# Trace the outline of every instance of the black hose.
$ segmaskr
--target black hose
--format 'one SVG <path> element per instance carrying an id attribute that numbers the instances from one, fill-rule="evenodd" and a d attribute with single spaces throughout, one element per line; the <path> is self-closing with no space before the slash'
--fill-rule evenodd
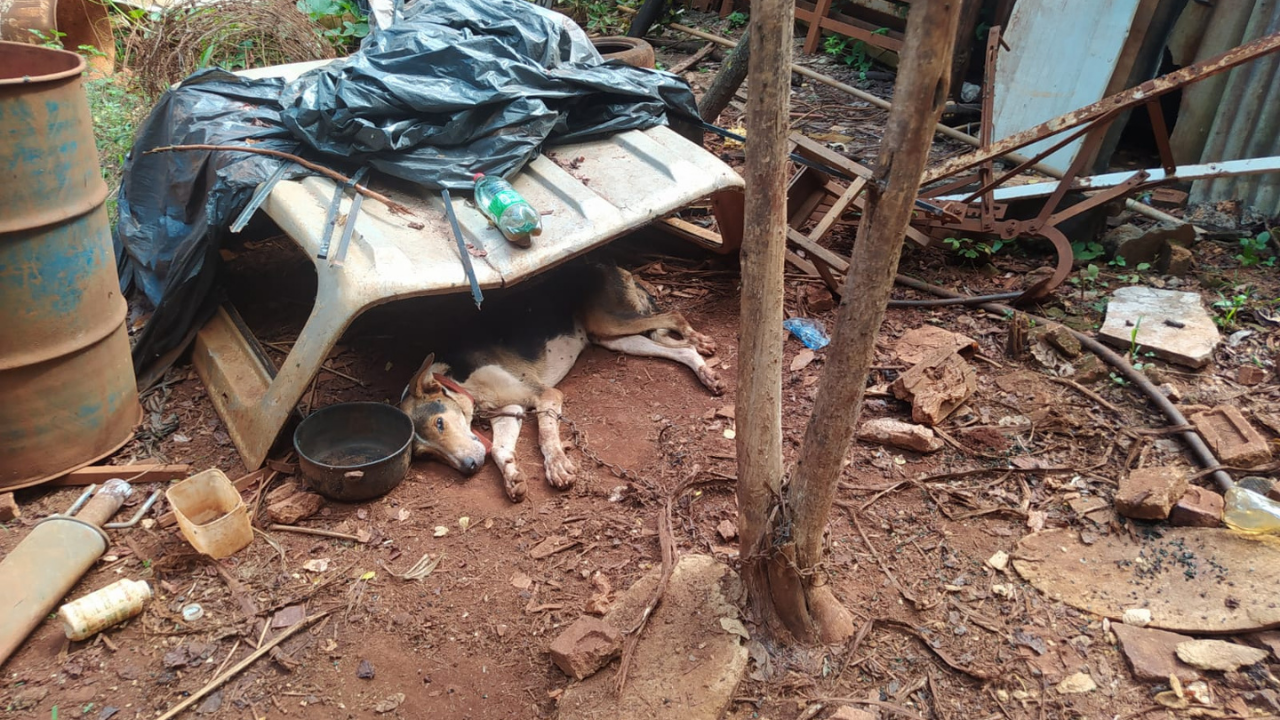
<path id="1" fill-rule="evenodd" d="M 900 308 L 914 308 L 959 305 L 980 305 L 985 303 L 1016 299 L 1022 296 L 1023 292 L 1012 292 L 1007 293 L 979 296 L 962 296 L 933 300 L 890 300 L 887 307 Z"/>
<path id="2" fill-rule="evenodd" d="M 1122 357 L 1093 338 L 1052 320 L 1028 314 L 1030 318 L 1049 327 L 1063 327 L 1079 340 L 1084 347 L 1114 368 L 1128 381 L 1140 389 L 1156 406 L 1173 426 L 1188 426 L 1188 422 L 1175 405 L 1166 398 L 1152 382 Z M 1195 430 L 1186 430 L 1180 434 L 1196 460 L 1203 469 L 1217 468 L 1221 465 Z M 894 280 L 898 284 L 942 297 L 960 299 L 964 296 L 919 280 L 898 274 Z M 1224 470 L 1216 470 L 1210 476 L 1219 486 L 1224 493 L 1234 485 L 1230 476 Z M 980 304 L 982 309 L 1001 314 L 1010 314 L 1016 311 L 1009 306 L 993 302 Z"/>

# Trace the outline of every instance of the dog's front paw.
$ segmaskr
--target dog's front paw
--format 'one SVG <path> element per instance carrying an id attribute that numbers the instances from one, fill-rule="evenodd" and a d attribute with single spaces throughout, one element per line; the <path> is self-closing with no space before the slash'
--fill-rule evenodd
<path id="1" fill-rule="evenodd" d="M 525 481 L 517 473 L 514 477 L 504 479 L 504 488 L 509 500 L 515 503 L 519 503 L 523 501 L 527 494 L 527 486 Z"/>
<path id="2" fill-rule="evenodd" d="M 715 355 L 717 347 L 716 342 L 710 337 L 701 333 L 695 332 L 691 332 L 689 339 L 692 343 L 699 354 L 709 357 Z"/>
<path id="3" fill-rule="evenodd" d="M 715 395 L 722 395 L 725 390 L 725 385 L 719 374 L 711 367 L 704 365 L 697 369 L 697 374 L 701 382 Z"/>
<path id="4" fill-rule="evenodd" d="M 547 480 L 554 487 L 558 489 L 568 489 L 576 479 L 577 467 L 564 453 L 545 457 L 545 467 Z"/>
<path id="5" fill-rule="evenodd" d="M 524 500 L 527 494 L 527 486 L 514 460 L 499 465 L 503 477 L 504 485 L 504 489 L 509 499 L 513 502 L 519 503 Z"/>

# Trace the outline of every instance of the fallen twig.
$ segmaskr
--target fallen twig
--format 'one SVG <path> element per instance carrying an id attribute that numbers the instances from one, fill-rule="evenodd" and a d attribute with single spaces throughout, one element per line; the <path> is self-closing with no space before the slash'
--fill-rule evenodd
<path id="1" fill-rule="evenodd" d="M 700 49 L 688 58 L 671 67 L 669 70 L 672 74 L 679 75 L 695 66 L 713 52 L 717 47 L 716 43 L 708 42 Z"/>
<path id="2" fill-rule="evenodd" d="M 993 680 L 993 674 L 960 665 L 946 653 L 932 644 L 917 630 L 909 624 L 896 619 L 886 618 L 877 618 L 876 622 L 886 627 L 892 628 L 913 636 L 931 652 L 952 669 L 979 680 Z"/>
<path id="3" fill-rule="evenodd" d="M 173 151 L 192 151 L 197 150 L 212 151 L 243 152 L 268 156 L 291 161 L 303 167 L 323 175 L 337 182 L 345 184 L 351 183 L 351 179 L 339 172 L 292 154 L 272 149 L 230 145 L 194 144 L 185 144 L 159 147 L 145 152 L 145 154 Z M 413 216 L 417 216 L 409 208 L 363 185 L 351 184 L 355 191 L 382 203 L 395 213 Z"/>
<path id="4" fill-rule="evenodd" d="M 846 508 L 851 521 L 859 533 L 869 551 L 882 571 L 904 598 L 911 602 L 917 610 L 923 610 L 929 607 L 920 601 L 900 583 L 896 577 L 890 570 L 878 552 L 861 526 L 856 513 L 852 509 Z"/>
<path id="5" fill-rule="evenodd" d="M 1109 410 L 1118 416 L 1122 416 L 1119 408 L 1104 399 L 1097 393 L 1069 379 L 1057 377 L 1049 377 L 1048 379 L 1063 386 L 1071 388 Z"/>
<path id="6" fill-rule="evenodd" d="M 362 542 L 358 536 L 350 534 L 321 529 L 288 525 L 270 524 L 267 528 L 274 531 L 281 531 L 314 536 L 353 541 L 358 543 Z"/>
<path id="7" fill-rule="evenodd" d="M 392 570 L 384 563 L 379 560 L 379 564 L 390 574 L 403 580 L 409 581 L 414 580 L 419 581 L 425 578 L 435 570 L 444 557 L 443 553 L 439 555 L 433 560 L 430 557 L 429 553 L 425 553 L 416 563 L 403 573 L 398 573 Z"/>
<path id="8" fill-rule="evenodd" d="M 806 702 L 821 702 L 830 704 L 867 705 L 881 708 L 892 713 L 916 720 L 926 720 L 923 716 L 901 705 L 884 701 L 861 698 L 841 697 L 819 697 L 817 698 L 806 698 Z"/>
<path id="9" fill-rule="evenodd" d="M 225 672 L 217 676 L 202 688 L 195 692 L 155 720 L 170 720 L 200 700 L 206 695 L 216 689 L 288 638 L 297 632 L 309 626 L 319 619 L 328 615 L 327 611 L 303 620 L 266 643 L 262 645 L 254 652 Z"/>
<path id="10" fill-rule="evenodd" d="M 668 584 L 674 568 L 676 551 L 674 538 L 671 527 L 671 513 L 672 499 L 668 498 L 664 503 L 664 507 L 658 518 L 658 529 L 662 560 L 661 571 L 659 581 L 634 627 L 627 633 L 621 657 L 620 666 L 615 677 L 615 692 L 620 695 L 624 687 L 637 644 L 643 629 L 661 601 Z"/>

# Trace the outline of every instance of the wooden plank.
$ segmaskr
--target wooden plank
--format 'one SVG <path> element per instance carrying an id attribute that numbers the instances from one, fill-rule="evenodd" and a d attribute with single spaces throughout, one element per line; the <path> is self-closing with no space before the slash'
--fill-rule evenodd
<path id="1" fill-rule="evenodd" d="M 675 217 L 664 218 L 658 222 L 658 227 L 674 234 L 681 238 L 712 249 L 719 249 L 723 243 L 721 236 L 713 231 Z"/>
<path id="2" fill-rule="evenodd" d="M 120 478 L 135 483 L 166 481 L 185 478 L 190 474 L 191 466 L 184 464 L 135 464 L 112 466 L 90 466 L 79 469 L 43 484 L 46 487 L 85 486 L 102 483 L 113 478 Z"/>
<path id="3" fill-rule="evenodd" d="M 837 199 L 831 208 L 822 218 L 810 233 L 809 238 L 815 241 L 820 240 L 840 218 L 848 206 L 864 189 L 867 181 L 863 178 L 857 178 L 849 186 Z"/>
<path id="4" fill-rule="evenodd" d="M 798 3 L 795 11 L 796 18 L 808 22 L 809 26 L 803 48 L 804 53 L 811 54 L 817 51 L 821 36 L 822 27 L 820 19 L 825 17 L 830 9 L 832 0 L 816 0 L 815 8 L 812 13 L 806 13 L 807 16 L 802 16 L 800 7 Z M 820 22 L 814 22 L 814 18 L 818 18 Z"/>
<path id="5" fill-rule="evenodd" d="M 811 255 L 815 260 L 825 263 L 833 269 L 842 274 L 847 272 L 849 267 L 848 261 L 832 251 L 819 245 L 794 229 L 788 229 L 787 239 Z"/>

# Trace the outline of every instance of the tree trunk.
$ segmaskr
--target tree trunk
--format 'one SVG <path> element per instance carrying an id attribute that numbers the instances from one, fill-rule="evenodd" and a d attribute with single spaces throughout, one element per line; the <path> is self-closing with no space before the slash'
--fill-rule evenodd
<path id="1" fill-rule="evenodd" d="M 757 24 L 753 13 L 752 19 L 742 37 L 726 58 L 711 85 L 698 103 L 698 110 L 702 120 L 708 123 L 715 123 L 720 114 L 724 110 L 747 76 L 752 54 L 751 49 L 753 32 L 751 28 Z M 785 88 L 789 88 L 790 76 L 791 38 L 788 34 L 785 52 L 785 66 L 771 66 L 768 72 L 779 77 Z M 786 12 L 793 17 L 794 6 Z M 789 99 L 789 95 L 783 94 L 784 102 Z"/>
<path id="2" fill-rule="evenodd" d="M 859 420 L 865 386 L 905 235 L 931 145 L 935 125 L 943 109 L 961 0 L 931 0 L 913 3 L 894 95 L 896 101 L 890 112 L 850 262 L 832 341 L 826 352 L 826 363 L 787 498 L 792 515 L 796 565 L 805 585 L 810 615 L 824 642 L 839 639 L 853 631 L 845 610 L 835 601 L 822 568 L 823 538 L 841 470 Z"/>
<path id="3" fill-rule="evenodd" d="M 853 633 L 852 619 L 831 593 L 822 565 L 822 540 L 842 466 L 858 422 L 866 379 L 937 119 L 945 103 L 960 0 L 916 0 L 911 12 L 891 110 L 846 280 L 834 335 L 797 466 L 783 498 L 780 425 L 782 280 L 785 241 L 788 110 L 792 9 L 788 0 L 763 0 L 752 11 L 748 115 L 746 227 L 742 251 L 742 294 L 739 356 L 737 457 L 740 546 L 744 583 L 757 618 L 776 634 L 783 628 L 799 642 L 840 642 Z"/>
<path id="4" fill-rule="evenodd" d="M 740 315 L 739 362 L 736 406 L 745 410 L 738 415 L 736 443 L 738 463 L 738 498 L 742 576 L 757 617 L 774 628 L 777 616 L 772 610 L 767 566 L 770 543 L 770 512 L 781 492 L 781 393 L 783 289 L 787 203 L 790 72 L 794 0 L 756 0 L 746 34 L 726 61 L 699 107 L 703 119 L 714 121 L 742 81 L 749 61 L 751 68 L 746 123 L 749 140 L 746 147 L 744 232 L 740 256 L 742 286 Z M 725 79 L 736 72 L 737 80 Z"/>

